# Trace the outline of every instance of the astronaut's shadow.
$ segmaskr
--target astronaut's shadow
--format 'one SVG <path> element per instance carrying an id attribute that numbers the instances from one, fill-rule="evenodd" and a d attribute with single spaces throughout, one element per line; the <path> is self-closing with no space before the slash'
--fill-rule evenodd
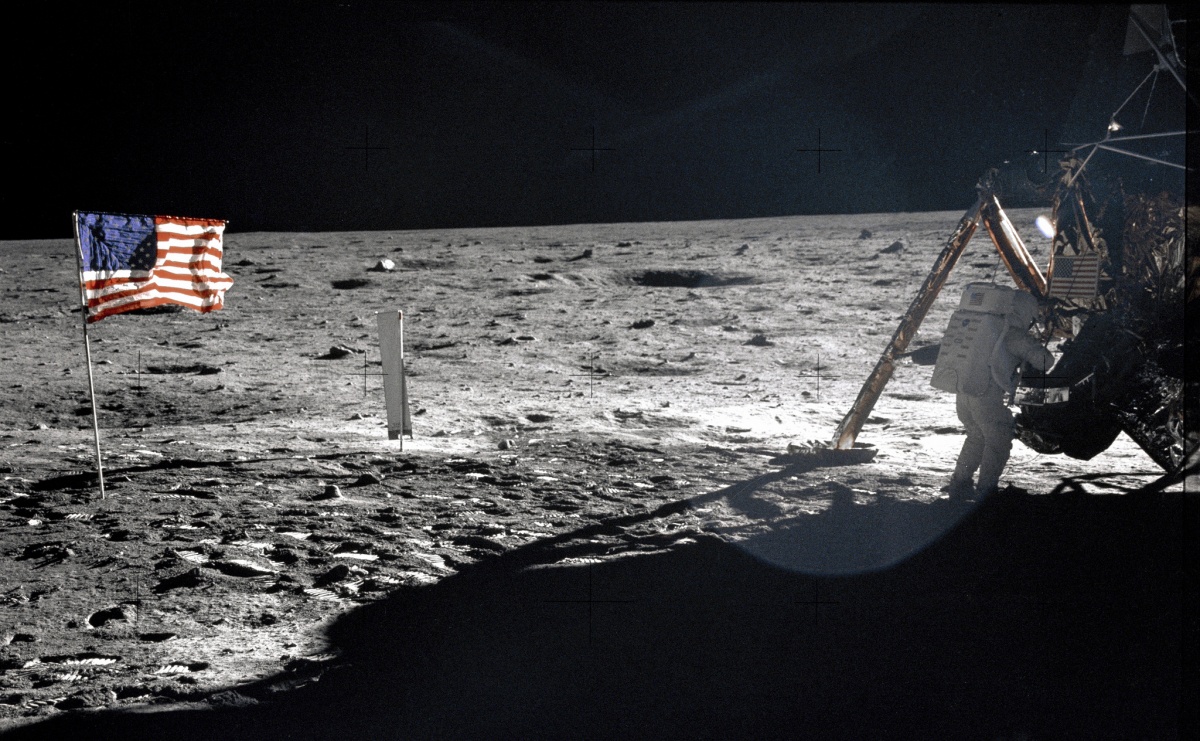
<path id="1" fill-rule="evenodd" d="M 907 497 L 901 485 L 875 492 L 860 492 L 832 478 L 817 484 L 802 485 L 792 479 L 815 468 L 810 465 L 793 465 L 693 498 L 689 503 L 698 510 L 718 500 L 728 509 L 750 520 L 749 526 L 718 529 L 757 558 L 783 568 L 815 576 L 853 576 L 889 568 L 922 551 L 953 530 L 982 503 L 976 500 L 942 498 L 931 502 Z M 740 539 L 738 530 L 753 532 L 753 537 Z M 797 503 L 817 505 L 797 508 Z"/>

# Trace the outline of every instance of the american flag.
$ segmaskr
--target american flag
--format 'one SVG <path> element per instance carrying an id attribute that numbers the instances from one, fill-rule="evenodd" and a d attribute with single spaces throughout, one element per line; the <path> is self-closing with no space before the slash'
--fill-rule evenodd
<path id="1" fill-rule="evenodd" d="M 203 312 L 222 309 L 224 292 L 233 284 L 232 279 L 221 271 L 223 231 L 226 223 L 222 220 L 86 212 L 76 212 L 77 239 L 82 260 L 82 279 L 87 307 L 87 323 L 95 322 L 114 314 L 166 304 L 178 304 Z"/>
<path id="2" fill-rule="evenodd" d="M 1096 298 L 1100 268 L 1099 253 L 1088 253 L 1076 256 L 1054 255 L 1051 269 L 1051 281 L 1048 293 L 1055 298 L 1085 300 Z"/>

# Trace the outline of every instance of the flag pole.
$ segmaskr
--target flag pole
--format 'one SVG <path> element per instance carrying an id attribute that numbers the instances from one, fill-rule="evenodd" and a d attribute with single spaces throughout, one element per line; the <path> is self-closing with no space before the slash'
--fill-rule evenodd
<path id="1" fill-rule="evenodd" d="M 90 346 L 88 331 L 88 311 L 85 288 L 83 256 L 78 227 L 78 212 L 73 212 L 73 221 L 75 244 L 75 249 L 79 271 L 79 282 L 81 301 L 81 314 L 83 322 L 83 332 L 88 371 L 88 382 L 92 408 L 93 428 L 96 452 L 96 461 L 99 485 L 102 500 L 106 498 L 102 462 L 98 421 Z"/>

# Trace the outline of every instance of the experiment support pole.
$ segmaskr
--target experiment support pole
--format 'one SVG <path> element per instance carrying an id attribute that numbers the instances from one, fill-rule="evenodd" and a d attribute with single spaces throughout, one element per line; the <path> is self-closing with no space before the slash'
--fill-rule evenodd
<path id="1" fill-rule="evenodd" d="M 79 269 L 79 282 L 81 301 L 81 314 L 83 322 L 83 331 L 88 371 L 88 381 L 91 400 L 98 480 L 102 500 L 106 498 L 98 424 L 98 416 L 96 404 L 88 327 L 88 312 L 85 289 L 83 257 L 78 228 L 78 212 L 74 212 L 73 221 L 77 261 Z"/>
<path id="2" fill-rule="evenodd" d="M 379 332 L 383 383 L 387 413 L 388 439 L 400 440 L 400 449 L 403 450 L 403 435 L 407 434 L 412 438 L 412 426 L 407 391 L 404 357 L 404 349 L 403 312 L 398 310 L 389 310 L 375 313 Z"/>
<path id="3" fill-rule="evenodd" d="M 832 441 L 832 448 L 839 450 L 852 449 L 857 436 L 894 371 L 894 365 L 899 355 L 904 352 L 979 224 L 984 202 L 982 192 L 975 204 L 967 211 L 936 261 L 872 372 L 864 384 L 855 402 L 839 426 Z"/>

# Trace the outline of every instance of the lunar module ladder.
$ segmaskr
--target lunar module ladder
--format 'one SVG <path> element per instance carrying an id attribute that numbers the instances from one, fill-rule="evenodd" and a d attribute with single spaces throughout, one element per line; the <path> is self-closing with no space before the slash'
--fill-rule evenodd
<path id="1" fill-rule="evenodd" d="M 853 448 L 857 436 L 894 371 L 895 362 L 906 349 L 981 221 L 992 240 L 1002 260 L 1018 287 L 1031 293 L 1040 299 L 1047 295 L 1047 282 L 991 189 L 981 184 L 978 200 L 965 214 L 931 269 L 873 370 L 862 387 L 856 400 L 838 427 L 831 444 L 833 450 L 849 450 Z"/>

